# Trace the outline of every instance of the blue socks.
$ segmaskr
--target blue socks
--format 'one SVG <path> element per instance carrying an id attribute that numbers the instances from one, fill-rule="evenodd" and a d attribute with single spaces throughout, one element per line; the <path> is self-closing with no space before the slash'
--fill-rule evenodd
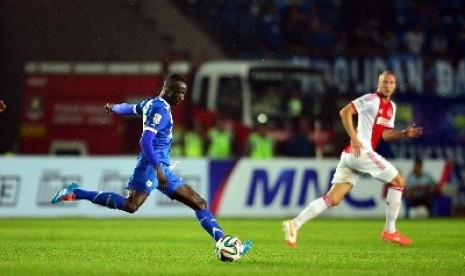
<path id="1" fill-rule="evenodd" d="M 216 221 L 216 220 L 212 213 L 207 209 L 203 209 L 195 212 L 196 216 L 200 223 L 203 228 L 217 241 L 224 236 L 222 229 Z"/>
<path id="2" fill-rule="evenodd" d="M 88 191 L 80 189 L 76 189 L 72 192 L 74 192 L 76 200 L 87 200 L 93 203 L 113 209 L 122 210 L 126 200 L 126 198 L 119 194 L 113 192 L 93 191 Z M 211 236 L 217 241 L 224 236 L 222 228 L 220 227 L 212 213 L 207 209 L 203 209 L 195 212 L 196 216 L 199 221 L 201 225 L 207 232 Z"/>
<path id="3" fill-rule="evenodd" d="M 91 191 L 87 191 L 79 189 L 76 189 L 73 191 L 76 197 L 76 200 L 83 199 L 91 201 L 92 203 L 107 207 L 113 209 L 123 210 L 122 209 L 125 203 L 126 198 L 119 194 L 113 192 Z"/>

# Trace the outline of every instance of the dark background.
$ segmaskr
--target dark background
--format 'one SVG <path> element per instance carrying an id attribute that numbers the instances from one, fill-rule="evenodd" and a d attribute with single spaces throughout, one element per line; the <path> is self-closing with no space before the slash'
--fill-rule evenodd
<path id="1" fill-rule="evenodd" d="M 323 0 L 304 1 L 264 0 L 252 1 L 236 0 L 209 1 L 113 0 L 65 0 L 2 0 L 0 4 L 0 98 L 7 103 L 8 108 L 0 117 L 0 152 L 20 152 L 18 146 L 24 63 L 30 61 L 100 61 L 164 61 L 161 56 L 171 45 L 179 58 L 195 63 L 200 59 L 231 58 L 292 59 L 333 59 L 338 56 L 349 58 L 359 58 L 376 56 L 387 58 L 391 55 L 409 55 L 423 58 L 428 61 L 440 58 L 454 63 L 463 58 L 465 51 L 465 2 L 457 0 L 413 1 Z M 405 40 L 406 34 L 412 31 L 417 25 L 424 40 L 420 53 L 412 52 Z M 464 96 L 441 102 L 441 108 L 448 108 L 455 104 L 464 105 Z M 413 97 L 414 106 L 422 106 L 421 99 Z M 425 105 L 430 105 L 436 101 L 435 97 L 430 97 Z M 428 122 L 428 116 L 423 114 L 424 121 Z"/>

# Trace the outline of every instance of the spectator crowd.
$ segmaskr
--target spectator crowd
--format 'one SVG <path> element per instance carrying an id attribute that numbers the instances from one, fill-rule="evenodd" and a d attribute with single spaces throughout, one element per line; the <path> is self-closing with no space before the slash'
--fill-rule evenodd
<path id="1" fill-rule="evenodd" d="M 421 1 L 411 0 L 378 1 L 360 0 L 267 0 L 246 1 L 242 0 L 203 1 L 193 0 L 177 0 L 178 6 L 187 14 L 192 17 L 209 31 L 213 37 L 226 33 L 231 34 L 218 36 L 229 51 L 239 57 L 266 57 L 285 58 L 291 56 L 312 56 L 330 58 L 340 55 L 348 56 L 371 55 L 384 56 L 399 53 L 407 53 L 415 55 L 426 55 L 430 57 L 448 57 L 453 60 L 465 52 L 465 2 L 458 0 L 425 0 Z"/>

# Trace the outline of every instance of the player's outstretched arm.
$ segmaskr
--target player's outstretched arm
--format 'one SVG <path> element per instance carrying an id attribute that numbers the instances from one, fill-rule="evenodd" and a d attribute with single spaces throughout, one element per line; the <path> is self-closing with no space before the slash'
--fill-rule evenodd
<path id="1" fill-rule="evenodd" d="M 399 140 L 405 138 L 417 138 L 421 136 L 422 134 L 422 127 L 419 127 L 414 124 L 410 124 L 405 130 L 401 131 L 393 130 L 394 129 L 384 131 L 382 136 L 384 141 L 389 142 Z"/>
<path id="2" fill-rule="evenodd" d="M 123 103 L 119 104 L 107 103 L 105 105 L 106 112 L 110 114 L 113 113 L 121 115 L 133 115 L 137 114 L 135 110 L 135 105 L 133 104 Z"/>

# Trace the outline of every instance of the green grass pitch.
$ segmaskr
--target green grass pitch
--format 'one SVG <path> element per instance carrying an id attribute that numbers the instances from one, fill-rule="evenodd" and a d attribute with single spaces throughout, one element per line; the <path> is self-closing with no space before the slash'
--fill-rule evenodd
<path id="1" fill-rule="evenodd" d="M 195 217 L 191 219 L 97 219 L 75 218 L 39 219 L 0 219 L 0 275 L 230 275 L 409 275 L 465 275 L 465 219 L 400 219 L 396 225 L 404 234 L 413 238 L 414 246 L 404 247 L 380 241 L 380 234 L 385 221 L 380 219 L 340 219 L 318 218 L 304 225 L 299 232 L 299 247 L 291 248 L 284 244 L 280 219 L 219 219 L 225 233 L 236 235 L 242 240 L 252 239 L 254 244 L 250 252 L 236 263 L 222 263 L 214 256 L 214 242 L 201 228 Z"/>

